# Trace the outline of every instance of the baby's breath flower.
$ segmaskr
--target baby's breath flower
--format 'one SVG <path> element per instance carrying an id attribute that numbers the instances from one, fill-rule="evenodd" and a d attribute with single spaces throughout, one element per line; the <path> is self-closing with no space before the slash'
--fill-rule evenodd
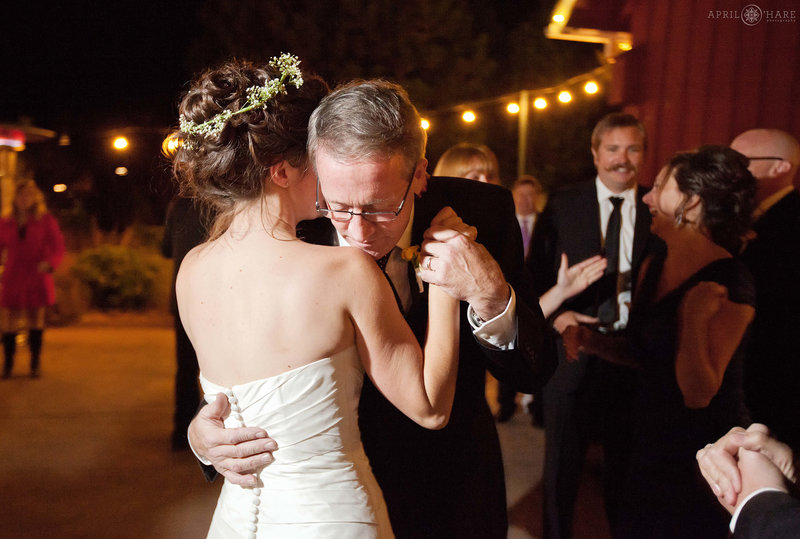
<path id="1" fill-rule="evenodd" d="M 181 115 L 179 119 L 180 129 L 186 136 L 184 142 L 184 147 L 191 150 L 197 147 L 191 142 L 190 137 L 211 138 L 218 136 L 224 128 L 227 122 L 232 116 L 258 108 L 263 108 L 270 99 L 279 94 L 287 94 L 286 85 L 287 80 L 297 88 L 301 87 L 303 83 L 302 75 L 299 68 L 300 60 L 294 55 L 285 53 L 280 56 L 271 59 L 269 65 L 279 71 L 281 78 L 274 78 L 265 82 L 263 86 L 255 86 L 247 88 L 246 92 L 247 98 L 244 104 L 238 111 L 224 110 L 204 122 L 198 124 Z"/>

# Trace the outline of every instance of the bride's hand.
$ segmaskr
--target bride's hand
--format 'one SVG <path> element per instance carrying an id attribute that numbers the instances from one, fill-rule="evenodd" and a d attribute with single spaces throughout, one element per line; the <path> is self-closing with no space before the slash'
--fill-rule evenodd
<path id="1" fill-rule="evenodd" d="M 238 485 L 248 487 L 256 486 L 257 482 L 254 474 L 274 460 L 272 452 L 278 448 L 276 442 L 268 436 L 264 429 L 252 427 L 225 429 L 223 420 L 230 412 L 230 406 L 226 395 L 220 392 L 213 402 L 203 407 L 192 421 L 188 430 L 188 436 L 191 447 L 198 456 L 209 461 L 218 472 L 231 482 Z"/>

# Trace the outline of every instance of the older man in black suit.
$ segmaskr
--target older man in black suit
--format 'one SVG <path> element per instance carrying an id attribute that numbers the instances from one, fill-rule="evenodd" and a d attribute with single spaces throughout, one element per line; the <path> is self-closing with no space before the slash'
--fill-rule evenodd
<path id="1" fill-rule="evenodd" d="M 731 147 L 750 158 L 750 171 L 757 180 L 757 208 L 754 215 L 754 236 L 741 256 L 753 275 L 756 287 L 756 312 L 745 364 L 745 386 L 746 402 L 754 420 L 769 425 L 778 438 L 800 453 L 800 350 L 795 337 L 800 323 L 800 194 L 791 186 L 800 164 L 800 146 L 795 138 L 785 132 L 773 129 L 753 129 L 740 134 L 731 142 Z"/>
<path id="2" fill-rule="evenodd" d="M 310 120 L 309 150 L 318 178 L 318 208 L 328 219 L 311 222 L 301 232 L 308 242 L 357 246 L 383 264 L 408 322 L 419 338 L 425 338 L 428 300 L 399 254 L 402 248 L 421 243 L 423 252 L 421 278 L 444 287 L 463 302 L 459 369 L 454 403 L 449 424 L 439 432 L 423 429 L 401 414 L 366 380 L 359 407 L 359 422 L 365 449 L 385 497 L 395 535 L 410 538 L 506 538 L 507 530 L 504 478 L 498 436 L 484 395 L 486 368 L 498 379 L 514 384 L 517 390 L 531 392 L 546 382 L 555 365 L 543 351 L 548 338 L 544 320 L 523 268 L 522 245 L 510 193 L 502 187 L 453 178 L 426 178 L 425 135 L 418 114 L 402 87 L 381 81 L 366 81 L 344 86 L 325 98 Z M 192 446 L 232 482 L 248 482 L 244 474 L 271 461 L 264 452 L 273 446 L 260 429 L 221 429 L 219 419 L 226 410 L 210 404 L 202 410 L 189 429 Z M 445 227 L 429 228 L 432 219 L 447 205 L 478 231 L 478 243 Z M 411 212 L 402 210 L 408 203 L 414 205 Z"/>
<path id="3" fill-rule="evenodd" d="M 566 253 L 570 261 L 579 261 L 603 252 L 609 261 L 605 276 L 580 294 L 568 300 L 552 316 L 553 326 L 559 334 L 578 324 L 588 323 L 605 333 L 621 332 L 626 327 L 633 283 L 649 237 L 650 214 L 636 185 L 646 146 L 645 128 L 634 116 L 615 112 L 603 118 L 594 128 L 591 147 L 597 172 L 597 178 L 554 193 L 536 225 L 530 262 L 538 296 L 555 284 L 562 253 Z M 548 538 L 569 538 L 572 534 L 573 510 L 587 446 L 594 438 L 603 443 L 606 474 L 606 512 L 612 524 L 616 508 L 617 485 L 627 462 L 627 439 L 634 374 L 631 369 L 611 365 L 594 356 L 581 356 L 577 362 L 567 362 L 562 340 L 558 338 L 558 368 L 543 391 L 546 438 L 544 481 L 544 536 Z"/>

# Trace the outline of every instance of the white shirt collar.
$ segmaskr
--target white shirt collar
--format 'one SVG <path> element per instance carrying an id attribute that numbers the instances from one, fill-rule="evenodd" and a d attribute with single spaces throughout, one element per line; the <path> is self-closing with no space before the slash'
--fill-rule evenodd
<path id="1" fill-rule="evenodd" d="M 612 192 L 600 179 L 598 175 L 596 178 L 596 186 L 598 201 L 607 201 L 611 197 L 622 197 L 627 202 L 635 205 L 636 199 L 636 195 L 638 186 L 636 184 L 620 193 Z"/>

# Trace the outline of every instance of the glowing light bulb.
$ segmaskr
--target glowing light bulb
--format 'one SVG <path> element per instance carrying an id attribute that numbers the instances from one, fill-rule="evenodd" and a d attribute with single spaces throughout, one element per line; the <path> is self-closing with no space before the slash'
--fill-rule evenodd
<path id="1" fill-rule="evenodd" d="M 474 112 L 472 111 L 465 111 L 462 115 L 462 119 L 464 122 L 471 123 L 475 121 L 476 120 L 476 116 Z"/>
<path id="2" fill-rule="evenodd" d="M 572 100 L 572 96 L 569 91 L 563 90 L 565 91 L 561 91 L 558 95 L 558 100 L 563 103 L 567 103 L 571 101 Z"/>

